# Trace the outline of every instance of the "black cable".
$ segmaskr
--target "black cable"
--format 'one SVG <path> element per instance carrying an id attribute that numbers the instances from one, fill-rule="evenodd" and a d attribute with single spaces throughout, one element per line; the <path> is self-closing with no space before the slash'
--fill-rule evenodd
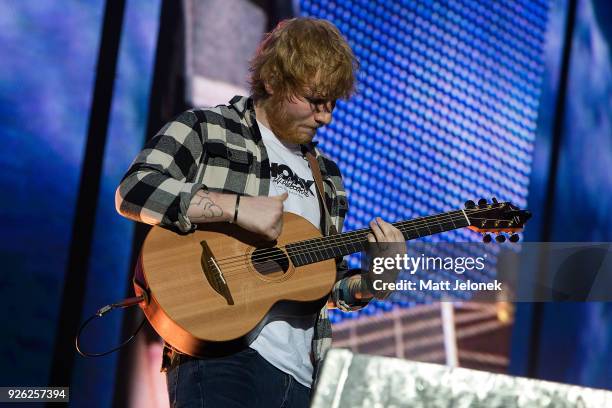
<path id="1" fill-rule="evenodd" d="M 112 310 L 119 308 L 124 308 L 133 306 L 138 304 L 144 300 L 146 300 L 146 296 L 142 295 L 140 296 L 126 299 L 121 302 L 108 305 L 101 308 L 93 315 L 86 320 L 79 328 L 75 337 L 75 346 L 78 353 L 85 357 L 99 357 L 107 355 L 120 349 L 132 341 L 139 331 L 140 331 L 146 320 L 145 316 L 139 325 L 132 335 L 125 341 L 118 346 L 112 349 L 102 353 L 89 353 L 81 350 L 79 343 L 79 339 L 83 330 L 93 319 L 102 317 L 103 315 Z"/>

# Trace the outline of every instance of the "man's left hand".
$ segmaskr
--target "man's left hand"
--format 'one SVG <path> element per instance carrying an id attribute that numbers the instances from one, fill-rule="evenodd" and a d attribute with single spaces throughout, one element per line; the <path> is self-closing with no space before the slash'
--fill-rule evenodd
<path id="1" fill-rule="evenodd" d="M 368 234 L 367 238 L 369 242 L 404 242 L 405 240 L 400 230 L 391 224 L 384 221 L 381 217 L 377 217 L 369 223 L 372 232 Z"/>

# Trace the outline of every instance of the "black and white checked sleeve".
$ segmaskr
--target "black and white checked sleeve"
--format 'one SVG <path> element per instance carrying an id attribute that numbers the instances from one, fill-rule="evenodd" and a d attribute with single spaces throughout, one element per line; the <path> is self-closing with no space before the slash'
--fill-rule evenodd
<path id="1" fill-rule="evenodd" d="M 130 219 L 152 225 L 159 225 L 167 227 L 175 227 L 184 232 L 191 230 L 193 226 L 187 216 L 188 205 L 195 193 L 206 186 L 194 182 L 203 151 L 203 141 L 202 128 L 194 111 L 186 111 L 165 125 L 153 138 L 149 140 L 133 162 L 117 188 L 115 196 L 116 209 L 122 215 Z"/>
<path id="2" fill-rule="evenodd" d="M 345 312 L 360 310 L 369 303 L 369 299 L 363 300 L 356 298 L 356 292 L 360 291 L 363 292 L 367 287 L 360 269 L 349 269 L 347 262 L 344 258 L 342 261 L 337 264 L 337 280 L 331 290 L 330 297 L 336 307 Z M 359 275 L 359 278 L 354 277 Z"/>

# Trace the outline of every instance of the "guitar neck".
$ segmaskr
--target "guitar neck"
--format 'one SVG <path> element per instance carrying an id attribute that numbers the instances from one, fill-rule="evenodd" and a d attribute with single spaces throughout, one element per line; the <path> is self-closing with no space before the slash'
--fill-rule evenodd
<path id="1" fill-rule="evenodd" d="M 284 247 L 295 266 L 301 266 L 343 256 L 354 253 L 363 251 L 368 243 L 367 236 L 371 231 L 368 227 L 350 232 L 291 243 Z M 392 224 L 401 231 L 406 241 L 432 235 L 443 232 L 466 227 L 470 225 L 464 211 L 458 210 L 437 215 L 422 217 L 410 220 L 397 222 Z"/>

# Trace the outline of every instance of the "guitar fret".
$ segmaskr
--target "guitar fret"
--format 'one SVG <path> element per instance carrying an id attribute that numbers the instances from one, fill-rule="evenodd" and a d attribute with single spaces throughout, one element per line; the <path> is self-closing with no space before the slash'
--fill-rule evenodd
<path id="1" fill-rule="evenodd" d="M 329 247 L 325 247 L 321 249 L 321 254 L 324 260 L 325 259 L 330 259 L 334 258 L 333 249 L 334 248 Z"/>
<path id="2" fill-rule="evenodd" d="M 306 259 L 308 262 L 309 263 L 313 263 L 317 261 L 313 261 L 312 254 L 313 253 L 309 251 L 304 254 Z"/>
<path id="3" fill-rule="evenodd" d="M 431 232 L 428 227 L 427 230 L 423 228 L 416 228 L 416 232 L 417 232 L 419 238 L 422 237 L 427 236 L 431 234 Z"/>
<path id="4" fill-rule="evenodd" d="M 301 260 L 300 264 L 302 265 L 304 265 L 308 264 L 308 261 L 305 255 L 306 254 L 301 253 L 299 256 L 300 262 Z"/>
<path id="5" fill-rule="evenodd" d="M 441 224 L 444 226 L 443 229 L 445 231 L 451 230 L 456 228 L 455 224 L 454 224 L 451 219 L 450 223 L 449 221 L 447 221 Z"/>
<path id="6" fill-rule="evenodd" d="M 322 252 L 324 259 L 331 259 L 335 258 L 334 252 L 332 247 L 328 248 L 324 248 Z"/>
<path id="7" fill-rule="evenodd" d="M 449 215 L 448 217 L 452 223 L 453 227 L 453 229 L 457 228 L 457 227 L 454 221 L 452 216 Z"/>

